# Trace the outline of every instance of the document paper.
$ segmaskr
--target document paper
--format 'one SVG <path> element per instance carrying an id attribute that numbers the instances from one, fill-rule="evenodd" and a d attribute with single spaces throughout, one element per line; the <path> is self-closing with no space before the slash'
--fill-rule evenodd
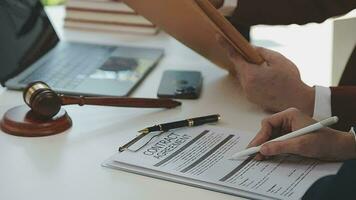
<path id="1" fill-rule="evenodd" d="M 310 186 L 318 179 L 327 175 L 336 174 L 342 163 L 327 163 L 312 159 L 308 159 L 291 155 L 286 155 L 275 157 L 269 160 L 261 161 L 255 161 L 250 157 L 243 160 L 230 160 L 228 159 L 232 154 L 245 148 L 253 135 L 231 130 L 221 128 L 214 126 L 205 125 L 198 127 L 180 129 L 163 133 L 142 148 L 135 152 L 127 151 L 114 155 L 103 164 L 104 166 L 177 182 L 235 195 L 260 199 L 300 199 Z"/>

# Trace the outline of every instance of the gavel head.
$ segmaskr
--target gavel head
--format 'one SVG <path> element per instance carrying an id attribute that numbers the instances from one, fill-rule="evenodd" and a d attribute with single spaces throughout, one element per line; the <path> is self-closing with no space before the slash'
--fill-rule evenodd
<path id="1" fill-rule="evenodd" d="M 23 98 L 25 102 L 31 109 L 34 113 L 42 118 L 51 118 L 57 114 L 60 110 L 61 106 L 61 100 L 57 93 L 55 93 L 46 83 L 39 81 L 38 81 L 30 83 L 23 92 Z"/>

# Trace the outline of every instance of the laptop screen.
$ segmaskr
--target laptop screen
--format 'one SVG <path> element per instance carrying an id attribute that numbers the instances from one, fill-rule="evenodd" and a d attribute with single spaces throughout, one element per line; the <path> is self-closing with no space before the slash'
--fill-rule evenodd
<path id="1" fill-rule="evenodd" d="M 49 50 L 54 47 L 59 40 L 39 0 L 0 0 L 0 77 L 1 85 L 8 79 L 21 72 Z"/>

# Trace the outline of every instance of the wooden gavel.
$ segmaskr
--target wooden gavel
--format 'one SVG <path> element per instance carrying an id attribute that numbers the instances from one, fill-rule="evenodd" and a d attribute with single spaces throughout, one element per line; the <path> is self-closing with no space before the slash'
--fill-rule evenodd
<path id="1" fill-rule="evenodd" d="M 108 106 L 127 107 L 150 108 L 173 108 L 181 105 L 181 102 L 176 101 L 169 99 L 138 98 L 114 97 L 95 97 L 73 96 L 69 96 L 61 94 L 58 94 L 51 89 L 46 83 L 39 81 L 35 81 L 37 82 L 30 83 L 25 89 L 23 93 L 23 97 L 26 104 L 30 107 L 33 112 L 43 118 L 51 118 L 57 114 L 60 110 L 62 105 L 71 105 L 76 104 L 81 106 L 86 105 L 95 105 Z"/>

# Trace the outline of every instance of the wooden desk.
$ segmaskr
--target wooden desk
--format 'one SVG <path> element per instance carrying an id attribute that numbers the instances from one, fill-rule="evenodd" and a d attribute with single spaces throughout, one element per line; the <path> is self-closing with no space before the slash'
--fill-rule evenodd
<path id="1" fill-rule="evenodd" d="M 155 97 L 163 69 L 192 69 L 201 71 L 204 77 L 204 85 L 201 98 L 197 100 L 185 100 L 182 107 L 170 110 L 154 109 L 140 109 L 85 106 L 86 107 L 73 106 L 65 107 L 74 121 L 73 128 L 66 132 L 55 136 L 38 138 L 24 138 L 11 136 L 0 132 L 0 199 L 9 200 L 31 199 L 35 200 L 44 199 L 56 200 L 71 199 L 99 200 L 120 199 L 134 200 L 151 199 L 168 199 L 172 200 L 191 199 L 219 200 L 226 199 L 240 199 L 237 197 L 228 195 L 137 175 L 125 172 L 113 170 L 101 167 L 101 163 L 116 152 L 118 147 L 136 135 L 137 130 L 156 123 L 215 113 L 220 113 L 223 117 L 220 126 L 255 132 L 259 129 L 260 120 L 266 115 L 258 107 L 247 102 L 245 98 L 241 96 L 236 81 L 225 72 L 191 51 L 164 33 L 153 37 L 136 37 L 128 35 L 89 33 L 82 33 L 74 31 L 66 31 L 61 28 L 63 8 L 51 8 L 50 13 L 55 15 L 54 22 L 61 37 L 68 40 L 76 40 L 109 44 L 127 44 L 139 46 L 150 46 L 166 48 L 166 56 L 159 65 L 135 91 L 132 96 L 141 97 Z M 20 92 L 4 90 L 0 96 L 0 113 L 2 114 L 12 106 L 23 104 Z"/>
<path id="2" fill-rule="evenodd" d="M 202 71 L 204 78 L 203 94 L 199 100 L 185 100 L 182 107 L 173 110 L 121 108 L 88 106 L 84 107 L 72 106 L 66 108 L 73 120 L 74 124 L 73 128 L 65 133 L 49 137 L 37 138 L 23 138 L 11 136 L 0 132 L 0 199 L 9 200 L 17 200 L 21 199 L 34 200 L 48 199 L 52 200 L 75 199 L 95 200 L 126 199 L 130 200 L 153 199 L 165 199 L 176 200 L 187 199 L 224 200 L 241 198 L 233 196 L 187 186 L 128 173 L 104 168 L 100 166 L 103 161 L 116 152 L 118 146 L 123 144 L 133 137 L 139 129 L 156 123 L 215 113 L 220 113 L 223 118 L 219 126 L 255 132 L 259 129 L 260 120 L 267 115 L 260 108 L 247 102 L 241 94 L 236 80 L 225 72 L 185 47 L 175 40 L 163 33 L 156 36 L 138 36 L 92 32 L 80 32 L 62 29 L 64 15 L 63 7 L 52 7 L 47 10 L 61 38 L 65 40 L 81 41 L 108 44 L 160 47 L 166 49 L 166 56 L 159 65 L 134 92 L 132 96 L 139 97 L 155 97 L 162 73 L 165 69 L 190 69 Z M 319 84 L 326 86 L 330 85 L 331 59 L 327 59 L 331 54 L 331 23 L 327 22 L 321 25 L 313 24 L 301 27 L 293 25 L 288 27 L 256 27 L 252 33 L 256 44 L 275 49 L 293 60 L 299 67 L 303 80 L 310 85 Z M 0 114 L 4 113 L 7 109 L 13 106 L 23 104 L 21 93 L 0 88 Z"/>

